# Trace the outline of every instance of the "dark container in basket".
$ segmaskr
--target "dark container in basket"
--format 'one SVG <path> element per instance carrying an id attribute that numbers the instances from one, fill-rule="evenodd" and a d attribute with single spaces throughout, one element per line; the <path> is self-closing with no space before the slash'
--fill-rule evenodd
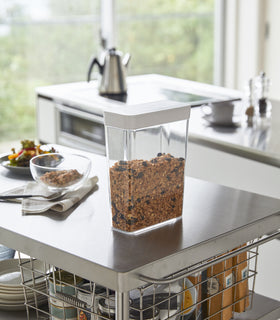
<path id="1" fill-rule="evenodd" d="M 86 308 L 82 310 L 83 309 L 78 309 L 78 315 L 77 319 L 80 320 L 89 320 L 94 319 L 94 315 L 93 317 L 92 312 L 94 312 L 94 295 L 92 285 L 91 287 L 90 283 L 86 283 L 82 285 L 81 285 L 78 291 L 77 296 L 78 299 L 86 303 Z"/>
<path id="2" fill-rule="evenodd" d="M 103 297 L 98 300 L 98 311 L 97 313 L 101 316 L 96 318 L 99 320 L 104 319 L 108 319 L 115 320 L 116 314 L 116 305 L 115 296 L 116 295 L 112 294 L 108 296 L 107 296 L 103 298 Z M 129 301 L 130 306 L 132 302 L 131 300 L 130 300 Z"/>
<path id="3" fill-rule="evenodd" d="M 77 298 L 82 301 L 86 303 L 86 307 L 85 310 L 79 309 L 78 310 L 78 320 L 83 320 L 96 319 L 95 315 L 93 314 L 97 314 L 98 306 L 98 302 L 101 296 L 106 294 L 106 288 L 102 286 L 100 286 L 96 284 L 94 285 L 90 283 L 86 283 L 79 287 L 79 290 L 77 294 Z"/>
<path id="4" fill-rule="evenodd" d="M 160 312 L 159 308 L 155 307 L 152 307 L 146 310 L 141 312 L 142 311 L 131 310 L 129 318 L 131 320 L 141 320 L 139 319 L 148 320 L 159 320 L 160 318 Z"/>
<path id="5" fill-rule="evenodd" d="M 115 303 L 115 297 L 114 295 L 110 295 L 109 297 L 100 298 L 98 302 L 98 313 L 101 317 L 98 317 L 98 319 L 104 319 L 103 317 L 106 317 L 106 319 L 116 320 L 115 319 L 116 308 Z"/>
<path id="6" fill-rule="evenodd" d="M 116 318 L 116 314 L 115 297 L 114 295 L 110 295 L 112 296 L 101 298 L 99 299 L 98 310 L 98 314 L 101 316 L 96 318 L 100 320 L 102 319 L 108 319 L 115 320 Z M 140 319 L 147 320 L 159 320 L 159 316 L 160 312 L 158 308 L 156 307 L 151 307 L 144 311 L 139 311 L 135 309 L 131 309 L 130 312 L 129 319 L 132 320 L 136 320 Z M 132 305 L 133 307 L 133 303 L 131 299 L 129 302 L 131 307 Z"/>

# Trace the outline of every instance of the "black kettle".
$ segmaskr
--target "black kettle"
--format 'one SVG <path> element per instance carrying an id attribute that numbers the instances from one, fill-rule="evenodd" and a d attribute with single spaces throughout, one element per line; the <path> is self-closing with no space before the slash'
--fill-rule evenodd
<path id="1" fill-rule="evenodd" d="M 124 94 L 127 92 L 126 77 L 126 71 L 130 58 L 130 54 L 126 54 L 122 58 L 122 53 L 114 48 L 112 48 L 106 51 L 103 64 L 102 65 L 96 57 L 91 60 L 90 65 L 88 70 L 88 74 L 87 81 L 89 82 L 91 78 L 91 73 L 93 68 L 95 64 L 98 66 L 100 75 L 101 75 L 101 79 L 99 85 L 99 93 L 102 95 L 120 94 Z"/>

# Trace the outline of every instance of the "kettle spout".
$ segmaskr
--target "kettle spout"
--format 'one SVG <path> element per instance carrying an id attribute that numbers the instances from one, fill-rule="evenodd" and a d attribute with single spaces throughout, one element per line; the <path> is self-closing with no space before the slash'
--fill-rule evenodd
<path id="1" fill-rule="evenodd" d="M 123 66 L 127 67 L 131 58 L 131 55 L 128 53 L 126 53 L 122 60 L 122 62 Z"/>

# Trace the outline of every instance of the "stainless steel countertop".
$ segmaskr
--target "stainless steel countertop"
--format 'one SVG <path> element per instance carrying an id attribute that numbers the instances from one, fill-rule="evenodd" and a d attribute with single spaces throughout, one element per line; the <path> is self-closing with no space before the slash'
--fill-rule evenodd
<path id="1" fill-rule="evenodd" d="M 192 108 L 191 113 L 189 131 L 189 141 L 208 147 L 257 161 L 274 166 L 280 167 L 280 101 L 272 100 L 272 111 L 271 124 L 269 128 L 251 128 L 247 126 L 245 114 L 241 120 L 241 125 L 238 127 L 222 127 L 210 125 L 203 117 L 201 107 Z M 243 109 L 243 115 L 245 112 Z"/>
<path id="2" fill-rule="evenodd" d="M 93 162 L 92 174 L 99 177 L 99 189 L 88 197 L 78 206 L 66 213 L 50 213 L 33 216 L 22 216 L 20 204 L 4 202 L 0 203 L 1 218 L 0 227 L 0 242 L 42 260 L 116 290 L 129 290 L 143 284 L 139 279 L 138 274 L 160 278 L 210 257 L 222 253 L 239 245 L 280 228 L 280 200 L 275 199 L 229 188 L 187 177 L 187 188 L 183 218 L 175 223 L 135 236 L 128 235 L 111 230 L 106 163 L 106 159 L 101 156 L 90 154 Z M 25 183 L 26 178 L 13 176 L 4 168 L 0 168 L 0 192 Z M 58 150 L 62 151 L 68 148 L 58 146 Z"/>

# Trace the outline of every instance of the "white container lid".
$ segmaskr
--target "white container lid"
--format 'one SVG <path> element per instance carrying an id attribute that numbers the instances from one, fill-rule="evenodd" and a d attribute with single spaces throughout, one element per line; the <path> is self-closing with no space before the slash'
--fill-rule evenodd
<path id="1" fill-rule="evenodd" d="M 112 108 L 104 110 L 104 121 L 106 126 L 110 126 L 123 129 L 138 129 L 182 120 L 188 120 L 190 116 L 190 105 L 191 104 L 167 100 L 155 102 L 129 106 L 129 105 Z"/>

